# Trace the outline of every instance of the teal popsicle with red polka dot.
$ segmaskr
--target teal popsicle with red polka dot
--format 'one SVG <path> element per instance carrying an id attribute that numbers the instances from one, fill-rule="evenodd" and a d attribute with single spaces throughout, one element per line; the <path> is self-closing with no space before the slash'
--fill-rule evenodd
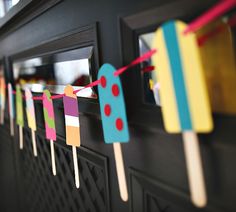
<path id="1" fill-rule="evenodd" d="M 124 143 L 129 141 L 129 134 L 127 121 L 125 105 L 122 87 L 119 76 L 115 76 L 114 74 L 116 70 L 112 65 L 108 64 L 104 64 L 99 70 L 98 75 L 98 79 L 102 80 L 98 87 L 99 99 L 103 130 L 104 138 L 106 143 L 116 143 L 114 142 Z"/>

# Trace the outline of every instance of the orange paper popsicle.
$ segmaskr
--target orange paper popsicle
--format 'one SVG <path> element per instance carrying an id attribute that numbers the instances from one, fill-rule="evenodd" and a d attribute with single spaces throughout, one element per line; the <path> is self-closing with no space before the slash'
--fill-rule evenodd
<path id="1" fill-rule="evenodd" d="M 80 132 L 79 115 L 77 98 L 75 94 L 73 93 L 74 91 L 73 87 L 71 85 L 67 85 L 64 91 L 65 95 L 63 98 L 64 110 L 65 117 L 66 135 L 66 144 L 72 146 L 73 160 L 74 164 L 75 180 L 76 187 L 78 188 L 80 187 L 79 176 L 79 171 L 78 167 L 77 154 L 76 147 L 80 147 Z"/>

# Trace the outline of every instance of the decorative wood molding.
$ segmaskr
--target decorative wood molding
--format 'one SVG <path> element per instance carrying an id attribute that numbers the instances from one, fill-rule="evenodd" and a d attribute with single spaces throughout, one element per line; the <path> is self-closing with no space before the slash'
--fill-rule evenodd
<path id="1" fill-rule="evenodd" d="M 63 0 L 21 0 L 20 2 L 13 7 L 6 13 L 4 17 L 0 18 L 0 36 L 2 36 L 12 32 L 27 23 L 53 6 Z"/>

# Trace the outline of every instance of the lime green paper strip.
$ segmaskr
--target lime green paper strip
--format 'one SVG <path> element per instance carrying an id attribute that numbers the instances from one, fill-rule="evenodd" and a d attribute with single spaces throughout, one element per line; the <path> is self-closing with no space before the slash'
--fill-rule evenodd
<path id="1" fill-rule="evenodd" d="M 23 127 L 24 125 L 23 107 L 23 105 L 22 94 L 21 89 L 19 85 L 16 85 L 16 110 L 17 114 L 16 119 L 17 124 Z"/>

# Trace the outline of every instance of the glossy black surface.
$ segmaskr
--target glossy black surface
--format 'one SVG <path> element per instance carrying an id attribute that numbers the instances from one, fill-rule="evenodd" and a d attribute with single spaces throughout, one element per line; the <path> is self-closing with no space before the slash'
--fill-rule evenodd
<path id="1" fill-rule="evenodd" d="M 77 152 L 84 154 L 78 163 L 87 170 L 82 170 L 84 183 L 82 191 L 74 189 L 73 172 L 70 147 L 65 145 L 65 133 L 62 100 L 54 100 L 56 117 L 58 140 L 56 145 L 57 161 L 62 176 L 53 177 L 50 173 L 50 155 L 48 151 L 49 145 L 45 146 L 42 104 L 39 100 L 35 102 L 36 114 L 38 129 L 37 133 L 38 145 L 40 157 L 35 159 L 32 154 L 29 132 L 26 126 L 25 133 L 26 150 L 22 151 L 18 149 L 18 139 L 10 139 L 8 127 L 0 127 L 1 153 L 0 169 L 2 173 L 0 183 L 2 197 L 0 203 L 2 211 L 88 211 L 92 212 L 103 211 L 123 212 L 130 211 L 165 211 L 169 212 L 190 211 L 234 212 L 236 208 L 235 202 L 236 190 L 236 173 L 235 169 L 236 157 L 235 133 L 236 117 L 216 114 L 214 118 L 215 129 L 212 133 L 205 135 L 199 135 L 201 151 L 206 181 L 209 204 L 205 209 L 196 209 L 190 202 L 181 134 L 170 135 L 166 133 L 163 126 L 160 107 L 143 104 L 141 76 L 138 69 L 134 68 L 127 71 L 122 77 L 127 107 L 127 111 L 131 138 L 129 143 L 122 145 L 130 196 L 130 201 L 126 203 L 121 201 L 117 181 L 114 157 L 112 146 L 104 144 L 98 101 L 94 99 L 79 98 L 82 149 Z M 7 80 L 13 82 L 12 67 L 12 61 L 23 58 L 45 54 L 51 52 L 74 47 L 92 45 L 96 47 L 92 80 L 96 79 L 96 75 L 99 65 L 108 62 L 116 67 L 120 67 L 129 63 L 138 55 L 137 39 L 140 34 L 153 30 L 162 22 L 174 18 L 190 21 L 217 1 L 212 0 L 206 1 L 184 0 L 173 1 L 149 0 L 124 0 L 116 1 L 102 0 L 98 2 L 91 0 L 85 1 L 65 0 L 13 31 L 22 20 L 12 25 L 6 26 L 0 35 L 0 56 L 5 58 Z M 24 172 L 30 172 L 26 181 Z"/>

